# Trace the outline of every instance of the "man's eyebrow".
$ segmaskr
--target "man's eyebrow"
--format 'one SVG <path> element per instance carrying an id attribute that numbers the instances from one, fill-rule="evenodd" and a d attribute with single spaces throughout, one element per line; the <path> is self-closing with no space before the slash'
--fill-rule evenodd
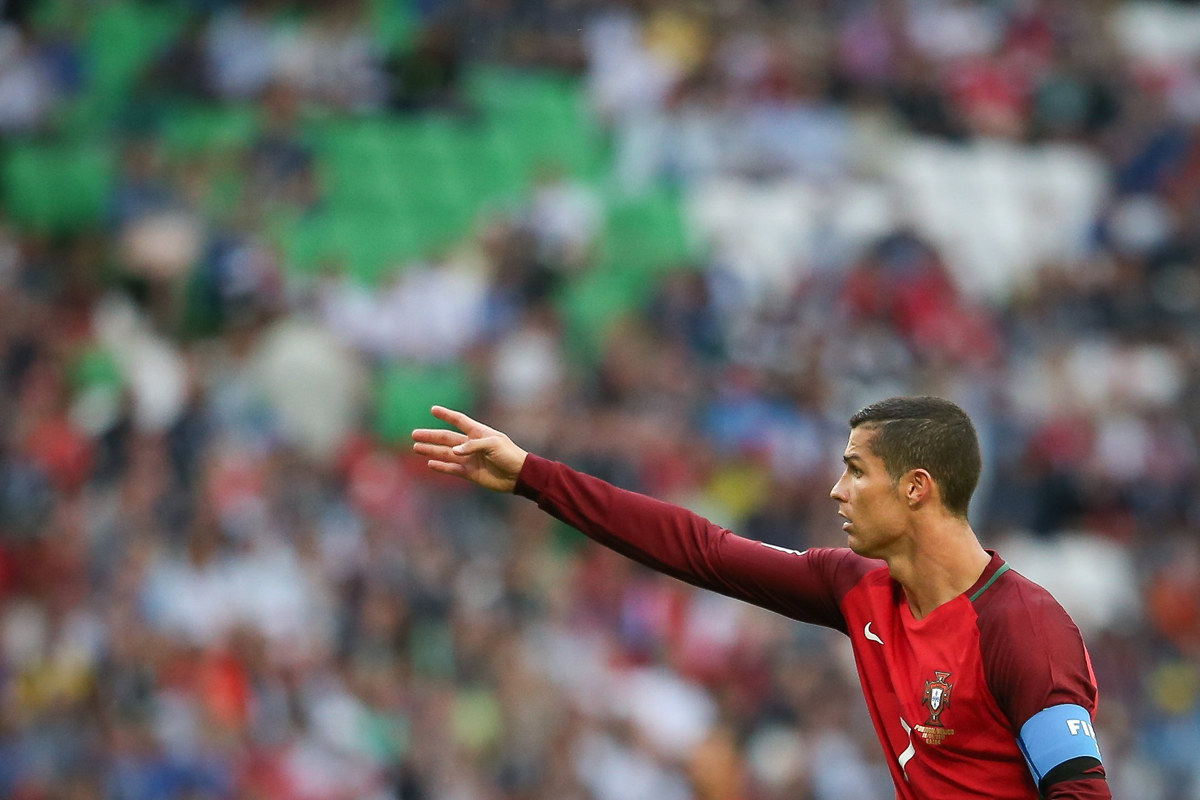
<path id="1" fill-rule="evenodd" d="M 853 461 L 863 463 L 861 458 L 856 455 L 845 455 L 845 453 L 842 457 L 843 462 L 845 462 L 848 466 Z"/>

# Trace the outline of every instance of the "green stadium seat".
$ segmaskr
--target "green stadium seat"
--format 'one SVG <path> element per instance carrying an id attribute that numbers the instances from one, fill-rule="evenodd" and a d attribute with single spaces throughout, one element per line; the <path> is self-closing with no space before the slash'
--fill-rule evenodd
<path id="1" fill-rule="evenodd" d="M 161 132 L 161 139 L 164 150 L 169 154 L 188 155 L 216 150 L 236 149 L 251 144 L 256 138 L 260 129 L 259 115 L 256 109 L 250 106 L 222 105 L 218 106 L 194 106 L 175 109 L 164 121 Z"/>
<path id="2" fill-rule="evenodd" d="M 559 302 L 559 309 L 565 319 L 569 345 L 575 357 L 586 363 L 596 363 L 601 355 L 604 341 L 613 324 L 633 312 L 644 298 L 639 286 L 620 275 L 597 270 L 570 284 Z"/>
<path id="3" fill-rule="evenodd" d="M 120 369 L 111 353 L 99 347 L 93 347 L 77 355 L 71 363 L 69 374 L 71 382 L 76 388 L 86 388 L 98 386 L 119 387 L 125 382 Z"/>
<path id="4" fill-rule="evenodd" d="M 183 25 L 187 12 L 183 7 L 173 4 L 126 1 L 104 3 L 88 14 L 88 62 L 93 68 L 91 91 L 105 98 L 116 100 L 127 92 L 140 75 L 145 66 L 155 58 Z"/>
<path id="5" fill-rule="evenodd" d="M 528 168 L 542 161 L 558 161 L 579 177 L 598 177 L 603 165 L 604 139 L 590 112 L 586 93 L 580 81 L 560 74 L 496 69 L 479 69 L 472 72 L 466 81 L 468 98 L 483 111 L 488 120 L 508 138 L 508 145 Z"/>
<path id="6" fill-rule="evenodd" d="M 679 199 L 671 194 L 663 193 L 638 200 L 610 203 L 600 262 L 596 269 L 571 285 L 562 300 L 560 308 L 566 320 L 572 343 L 579 357 L 589 361 L 599 355 L 606 335 L 613 324 L 649 300 L 666 271 L 688 264 L 694 253 L 683 223 Z"/>
<path id="7" fill-rule="evenodd" d="M 693 257 L 694 251 L 683 222 L 679 199 L 667 192 L 636 200 L 609 204 L 607 212 L 607 223 L 603 247 L 602 265 L 607 269 L 625 272 L 660 272 L 664 269 L 678 266 Z"/>
<path id="8" fill-rule="evenodd" d="M 282 249 L 289 267 L 303 272 L 316 272 L 332 264 L 339 265 L 363 283 L 376 284 L 429 251 L 430 245 L 419 221 L 407 213 L 365 208 L 330 208 L 321 213 L 279 222 L 274 226 L 274 237 Z"/>
<path id="9" fill-rule="evenodd" d="M 519 168 L 510 162 L 497 158 L 483 150 L 477 150 L 464 154 L 453 163 L 457 173 L 456 182 L 465 196 L 481 207 L 514 201 L 526 193 L 528 186 L 527 171 Z"/>
<path id="10" fill-rule="evenodd" d="M 382 369 L 376 384 L 376 431 L 384 440 L 408 442 L 410 433 L 416 427 L 430 427 L 439 424 L 429 414 L 430 407 L 435 404 L 445 405 L 470 413 L 476 400 L 475 390 L 465 369 L 457 364 L 430 367 L 408 364 L 398 364 Z"/>
<path id="11" fill-rule="evenodd" d="M 412 47 L 418 28 L 418 21 L 416 11 L 411 0 L 371 0 L 372 29 L 375 34 L 375 43 L 388 52 L 404 52 Z"/>
<path id="12" fill-rule="evenodd" d="M 326 225 L 324 216 L 309 215 L 301 219 L 286 219 L 276 221 L 272 226 L 272 237 L 283 253 L 286 266 L 294 271 L 313 273 L 323 268 L 332 255 L 327 245 L 329 238 L 323 229 Z"/>
<path id="13" fill-rule="evenodd" d="M 466 95 L 474 105 L 489 113 L 533 113 L 546 108 L 572 104 L 580 98 L 581 89 L 578 80 L 564 74 L 552 72 L 490 67 L 482 67 L 472 70 L 465 80 Z"/>
<path id="14" fill-rule="evenodd" d="M 398 193 L 424 195 L 448 192 L 452 190 L 448 158 L 434 143 L 434 138 L 419 124 L 389 122 L 381 124 L 360 125 L 326 133 L 321 139 L 321 151 L 325 158 L 320 170 L 328 188 L 339 198 L 373 198 Z"/>
<path id="15" fill-rule="evenodd" d="M 99 145 L 76 146 L 28 144 L 12 148 L 4 159 L 2 174 L 4 203 L 14 220 L 33 229 L 55 233 L 80 230 L 100 224 L 105 211 L 114 177 L 115 158 L 111 150 Z"/>
<path id="16" fill-rule="evenodd" d="M 467 92 L 483 113 L 483 119 L 468 121 L 440 116 L 310 120 L 307 131 L 318 153 L 317 169 L 328 205 L 324 221 L 306 223 L 302 230 L 282 236 L 290 260 L 303 270 L 329 258 L 341 258 L 360 277 L 377 276 L 398 256 L 403 260 L 433 254 L 469 234 L 482 210 L 513 205 L 527 195 L 532 174 L 542 163 L 562 164 L 575 176 L 592 177 L 601 173 L 605 158 L 598 129 L 588 113 L 586 99 L 578 79 L 551 73 L 477 69 L 467 78 Z M 639 230 L 629 237 L 631 249 L 650 235 Z M 670 231 L 668 216 L 660 227 Z M 620 247 L 612 251 L 623 261 Z"/>
<path id="17" fill-rule="evenodd" d="M 117 0 L 82 4 L 76 0 L 42 0 L 31 5 L 31 22 L 39 30 L 67 30 L 82 37 L 86 70 L 82 92 L 56 111 L 55 128 L 61 135 L 78 141 L 94 140 L 98 134 L 110 132 L 121 117 L 128 114 L 137 124 L 157 116 L 156 100 L 141 96 L 131 105 L 131 92 L 147 68 L 183 28 L 189 11 L 179 4 Z"/>

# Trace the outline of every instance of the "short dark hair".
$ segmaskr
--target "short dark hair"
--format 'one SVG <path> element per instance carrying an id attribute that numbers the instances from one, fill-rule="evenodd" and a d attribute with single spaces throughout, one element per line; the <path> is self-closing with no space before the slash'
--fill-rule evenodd
<path id="1" fill-rule="evenodd" d="M 908 471 L 919 468 L 927 470 L 940 487 L 942 500 L 947 509 L 960 516 L 966 516 L 970 500 L 980 477 L 982 462 L 977 434 L 969 417 L 959 406 L 942 398 L 921 396 L 891 398 L 868 405 L 854 414 L 849 421 L 851 429 L 863 427 L 877 431 L 870 443 L 870 450 L 882 460 L 893 480 L 897 480 Z"/>

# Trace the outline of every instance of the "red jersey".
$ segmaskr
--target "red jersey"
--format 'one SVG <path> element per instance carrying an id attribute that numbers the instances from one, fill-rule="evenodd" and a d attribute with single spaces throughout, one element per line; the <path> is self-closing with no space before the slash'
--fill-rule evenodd
<path id="1" fill-rule="evenodd" d="M 684 509 L 630 492 L 531 454 L 521 471 L 515 493 L 535 500 L 541 508 L 610 548 L 663 573 L 799 620 L 832 628 L 850 636 L 864 696 L 901 800 L 954 800 L 958 798 L 990 798 L 994 800 L 1103 800 L 1111 798 L 1091 723 L 1097 700 L 1096 682 L 1078 628 L 1047 591 L 1012 570 L 996 554 L 972 588 L 916 621 L 903 592 L 882 561 L 863 558 L 846 549 L 816 549 L 798 552 L 739 537 Z"/>

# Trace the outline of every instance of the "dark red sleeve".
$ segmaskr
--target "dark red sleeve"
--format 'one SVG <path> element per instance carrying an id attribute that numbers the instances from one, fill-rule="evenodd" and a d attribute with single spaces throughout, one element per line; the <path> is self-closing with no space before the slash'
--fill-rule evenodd
<path id="1" fill-rule="evenodd" d="M 989 688 L 1016 735 L 1030 718 L 1047 708 L 1067 704 L 1082 706 L 1094 717 L 1097 708 L 1098 692 L 1089 657 L 1079 630 L 1066 612 L 1046 590 L 1015 572 L 1011 571 L 976 600 L 983 662 Z M 1045 788 L 1046 800 L 1106 800 L 1111 797 L 1103 766 L 1093 761 L 1082 777 L 1057 782 Z"/>
<path id="2" fill-rule="evenodd" d="M 1012 570 L 976 601 L 983 661 L 990 690 L 1016 732 L 1034 715 L 1046 708 L 1062 704 L 1076 704 L 1095 714 L 1098 694 L 1089 659 L 1080 632 L 1066 612 L 1047 591 Z"/>
<path id="3" fill-rule="evenodd" d="M 1097 766 L 1090 772 L 1096 777 L 1084 778 L 1060 782 L 1049 787 L 1045 795 L 1045 800 L 1112 800 L 1112 794 L 1108 783 L 1104 778 L 1104 766 Z"/>
<path id="4" fill-rule="evenodd" d="M 515 493 L 535 501 L 542 509 L 600 543 L 651 568 L 698 586 L 758 605 L 798 620 L 846 631 L 840 605 L 841 600 L 865 573 L 883 564 L 857 556 L 847 549 L 813 549 L 800 553 L 742 538 L 683 508 L 621 489 L 558 463 L 529 454 L 521 471 Z"/>

